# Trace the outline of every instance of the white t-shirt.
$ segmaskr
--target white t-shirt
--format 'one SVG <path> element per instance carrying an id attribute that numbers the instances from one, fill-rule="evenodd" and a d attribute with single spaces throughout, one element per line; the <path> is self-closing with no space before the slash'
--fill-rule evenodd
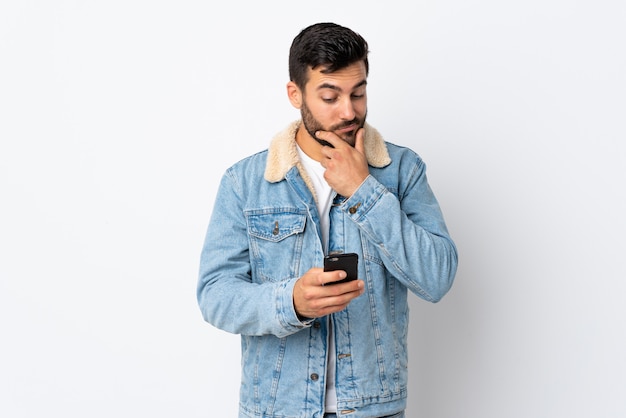
<path id="1" fill-rule="evenodd" d="M 335 194 L 334 190 L 329 186 L 324 177 L 325 168 L 318 162 L 308 156 L 297 146 L 300 159 L 312 182 L 317 196 L 317 206 L 320 218 L 320 223 L 324 253 L 327 254 L 328 248 L 329 222 L 330 224 L 329 213 Z M 329 325 L 329 348 L 326 386 L 325 413 L 337 413 L 337 405 L 335 386 L 335 356 L 336 350 L 330 322 Z"/>

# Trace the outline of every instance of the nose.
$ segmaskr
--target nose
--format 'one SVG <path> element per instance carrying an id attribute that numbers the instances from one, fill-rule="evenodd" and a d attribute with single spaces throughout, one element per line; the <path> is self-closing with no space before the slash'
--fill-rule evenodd
<path id="1" fill-rule="evenodd" d="M 349 96 L 345 98 L 340 102 L 340 110 L 339 108 L 340 113 L 339 115 L 342 120 L 353 120 L 356 115 L 354 108 L 354 104 Z"/>

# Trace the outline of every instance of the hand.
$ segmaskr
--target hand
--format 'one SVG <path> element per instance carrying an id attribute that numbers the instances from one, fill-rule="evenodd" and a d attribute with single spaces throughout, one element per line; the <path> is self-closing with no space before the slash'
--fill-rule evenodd
<path id="1" fill-rule="evenodd" d="M 346 273 L 340 270 L 324 272 L 322 268 L 312 268 L 299 279 L 295 284 L 293 292 L 293 301 L 295 309 L 298 315 L 308 318 L 318 318 L 345 309 L 352 300 L 361 295 L 364 291 L 364 283 L 361 279 L 338 284 L 330 285 L 325 285 L 342 279 L 346 277 Z"/>
<path id="2" fill-rule="evenodd" d="M 315 132 L 317 137 L 326 141 L 333 145 L 334 148 L 325 145 L 322 149 L 323 158 L 320 162 L 325 169 L 324 177 L 328 184 L 339 194 L 345 197 L 350 197 L 358 188 L 363 182 L 369 174 L 368 164 L 365 155 L 363 139 L 364 131 L 361 127 L 356 135 L 354 148 L 349 144 L 332 132 L 324 131 Z"/>

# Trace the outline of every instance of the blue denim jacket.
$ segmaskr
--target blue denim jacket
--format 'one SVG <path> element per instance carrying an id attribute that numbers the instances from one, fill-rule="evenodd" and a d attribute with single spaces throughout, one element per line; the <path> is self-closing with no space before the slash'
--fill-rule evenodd
<path id="1" fill-rule="evenodd" d="M 405 409 L 407 392 L 407 342 L 408 318 L 407 289 L 429 302 L 438 302 L 451 287 L 457 266 L 456 248 L 449 235 L 436 199 L 427 182 L 424 162 L 411 150 L 385 142 L 375 129 L 366 124 L 364 143 L 371 174 L 348 200 L 337 195 L 330 212 L 329 252 L 354 252 L 359 254 L 359 277 L 365 281 L 365 292 L 341 312 L 311 320 L 300 320 L 293 307 L 292 292 L 295 281 L 311 268 L 323 266 L 323 256 L 319 217 L 310 180 L 299 162 L 294 137 L 300 122 L 295 122 L 274 138 L 268 150 L 252 155 L 229 168 L 221 180 L 201 257 L 197 295 L 200 308 L 206 321 L 221 329 L 241 335 L 242 372 L 240 392 L 240 417 L 323 417 L 329 321 L 332 321 L 336 346 L 336 385 L 338 416 L 376 417 L 394 414 Z"/>

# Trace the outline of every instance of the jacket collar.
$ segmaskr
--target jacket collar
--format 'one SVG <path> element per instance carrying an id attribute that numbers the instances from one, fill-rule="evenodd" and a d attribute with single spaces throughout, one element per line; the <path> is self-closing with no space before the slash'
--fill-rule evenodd
<path id="1" fill-rule="evenodd" d="M 305 183 L 308 178 L 298 156 L 295 139 L 296 133 L 301 123 L 301 119 L 292 123 L 284 130 L 276 135 L 272 140 L 268 149 L 267 162 L 264 176 L 266 180 L 273 183 L 278 182 L 283 180 L 290 169 L 296 166 L 305 179 Z M 391 160 L 384 140 L 378 131 L 367 123 L 364 125 L 365 130 L 364 141 L 365 154 L 369 165 L 378 168 L 384 167 L 391 163 Z"/>

